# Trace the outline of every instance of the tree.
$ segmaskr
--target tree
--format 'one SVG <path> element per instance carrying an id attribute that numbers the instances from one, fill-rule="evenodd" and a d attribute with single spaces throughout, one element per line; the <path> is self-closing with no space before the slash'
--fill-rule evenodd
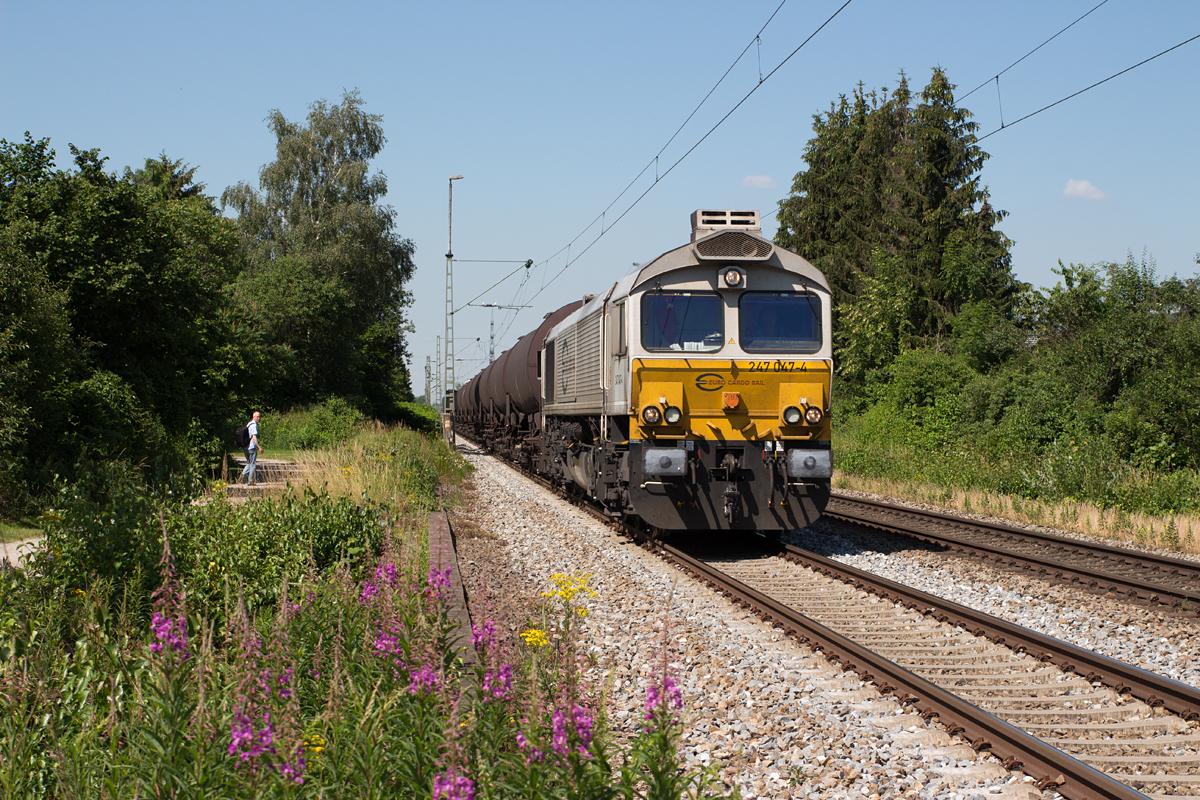
<path id="1" fill-rule="evenodd" d="M 910 92 L 904 75 L 892 93 L 885 88 L 867 93 L 860 82 L 850 100 L 843 94 L 825 115 L 813 115 L 814 137 L 806 144 L 804 158 L 809 168 L 795 175 L 791 196 L 780 203 L 776 242 L 805 256 L 824 272 L 833 289 L 836 303 L 855 300 L 863 289 L 861 278 L 876 249 L 884 256 L 900 255 L 909 232 L 902 229 L 904 220 L 897 214 L 896 195 L 888 189 L 896 182 L 891 155 L 898 149 L 909 112 Z"/>
<path id="2" fill-rule="evenodd" d="M 989 194 L 977 175 L 988 155 L 978 146 L 970 113 L 954 104 L 952 86 L 941 69 L 934 69 L 931 80 L 914 105 L 903 73 L 895 91 L 865 92 L 860 83 L 850 100 L 843 95 L 827 114 L 814 117 L 814 136 L 805 147 L 806 169 L 796 175 L 790 196 L 780 202 L 778 243 L 807 257 L 827 275 L 834 292 L 836 320 L 840 323 L 851 306 L 864 300 L 881 285 L 874 279 L 881 264 L 896 273 L 885 280 L 899 280 L 913 290 L 903 313 L 915 343 L 941 344 L 963 306 L 988 300 L 1007 316 L 1022 285 L 1012 276 L 1008 239 L 995 228 L 1006 214 L 991 207 Z M 875 354 L 847 353 L 844 337 L 839 342 L 839 360 L 860 365 L 875 360 Z"/>
<path id="3" fill-rule="evenodd" d="M 164 151 L 157 159 L 146 159 L 144 166 L 135 171 L 126 166 L 124 176 L 125 180 L 136 185 L 150 187 L 157 191 L 164 199 L 176 199 L 195 198 L 207 201 L 214 214 L 218 212 L 214 200 L 204 194 L 205 184 L 194 181 L 198 168 L 185 164 L 182 159 L 171 160 Z"/>
<path id="4" fill-rule="evenodd" d="M 23 143 L 0 142 L 0 262 L 6 299 L 0 310 L 0 337 L 4 337 L 2 405 L 28 420 L 28 427 L 6 440 L 5 451 L 23 459 L 21 483 L 36 488 L 57 474 L 67 475 L 84 451 L 101 458 L 118 458 L 151 468 L 156 460 L 180 467 L 194 456 L 200 441 L 213 439 L 230 410 L 231 386 L 237 383 L 237 345 L 223 287 L 236 274 L 240 249 L 233 223 L 214 214 L 212 204 L 202 197 L 161 191 L 161 186 L 107 173 L 98 151 L 72 148 L 74 170 L 56 170 L 48 139 L 35 141 L 28 133 Z"/>
<path id="5" fill-rule="evenodd" d="M 234 289 L 239 304 L 265 316 L 265 333 L 272 346 L 295 357 L 271 390 L 278 403 L 309 402 L 330 394 L 363 398 L 375 413 L 385 414 L 396 401 L 411 398 L 407 376 L 403 310 L 411 300 L 404 286 L 412 276 L 414 244 L 395 233 L 395 209 L 379 204 L 388 189 L 384 174 L 369 174 L 369 163 L 385 146 L 381 115 L 365 113 L 359 92 L 351 91 L 334 107 L 321 100 L 311 105 L 306 126 L 288 121 L 277 109 L 268 116 L 268 124 L 276 136 L 277 158 L 261 170 L 258 192 L 244 182 L 225 190 L 221 205 L 238 213 L 238 228 L 249 253 L 249 264 Z"/>

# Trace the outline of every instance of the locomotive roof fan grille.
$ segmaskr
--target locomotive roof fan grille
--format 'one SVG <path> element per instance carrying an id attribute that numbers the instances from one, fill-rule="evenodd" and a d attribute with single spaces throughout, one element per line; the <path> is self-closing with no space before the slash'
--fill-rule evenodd
<path id="1" fill-rule="evenodd" d="M 762 261 L 771 257 L 773 245 L 762 238 L 758 211 L 721 210 L 698 210 L 691 215 L 693 248 L 698 259 L 705 260 L 729 259 Z"/>

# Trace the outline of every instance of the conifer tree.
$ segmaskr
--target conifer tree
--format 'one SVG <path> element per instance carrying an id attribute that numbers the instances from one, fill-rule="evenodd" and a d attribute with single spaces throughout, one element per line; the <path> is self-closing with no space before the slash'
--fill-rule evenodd
<path id="1" fill-rule="evenodd" d="M 911 286 L 904 327 L 910 342 L 942 342 L 957 313 L 967 304 L 988 303 L 1006 314 L 1020 285 L 1012 274 L 1008 239 L 996 227 L 1006 214 L 994 208 L 978 174 L 988 156 L 978 145 L 970 112 L 955 105 L 952 85 L 939 67 L 915 103 L 903 73 L 895 90 L 865 91 L 860 83 L 850 100 L 844 96 L 825 114 L 814 117 L 814 135 L 805 148 L 806 169 L 796 175 L 790 196 L 780 202 L 778 243 L 805 256 L 825 273 L 834 291 L 835 324 L 866 318 L 861 314 L 845 318 L 846 308 L 878 293 L 877 265 L 889 263 L 889 280 Z M 865 331 L 849 332 L 838 341 L 841 349 L 869 339 Z M 845 363 L 862 364 L 878 359 L 852 353 Z"/>

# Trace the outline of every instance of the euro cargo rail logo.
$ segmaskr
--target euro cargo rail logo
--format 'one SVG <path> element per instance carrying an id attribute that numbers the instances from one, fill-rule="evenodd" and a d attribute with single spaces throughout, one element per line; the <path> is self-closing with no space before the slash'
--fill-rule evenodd
<path id="1" fill-rule="evenodd" d="M 697 376 L 695 386 L 702 391 L 715 391 L 724 387 L 726 384 L 725 378 L 718 374 L 714 373 L 707 373 Z"/>

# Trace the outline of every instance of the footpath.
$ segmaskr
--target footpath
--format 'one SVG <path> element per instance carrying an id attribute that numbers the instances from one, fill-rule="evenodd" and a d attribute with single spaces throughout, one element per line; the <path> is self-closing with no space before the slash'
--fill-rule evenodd
<path id="1" fill-rule="evenodd" d="M 13 566 L 16 566 L 39 547 L 44 537 L 39 537 L 17 541 L 0 543 L 0 566 L 7 562 Z"/>

